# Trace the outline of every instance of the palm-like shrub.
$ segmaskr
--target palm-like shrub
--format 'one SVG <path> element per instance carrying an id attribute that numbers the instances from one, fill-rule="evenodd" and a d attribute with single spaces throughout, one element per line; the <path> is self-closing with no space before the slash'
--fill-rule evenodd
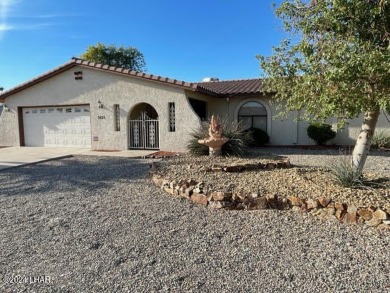
<path id="1" fill-rule="evenodd" d="M 229 141 L 222 146 L 222 156 L 242 156 L 246 154 L 249 145 L 251 141 L 251 136 L 249 133 L 245 132 L 240 123 L 235 122 L 231 122 L 227 118 L 219 119 L 222 129 L 222 136 L 229 138 Z M 193 131 L 190 135 L 191 137 L 187 146 L 190 153 L 196 155 L 209 155 L 209 148 L 206 146 L 198 143 L 198 140 L 208 138 L 209 136 L 209 131 L 210 121 L 203 121 L 199 127 Z"/>

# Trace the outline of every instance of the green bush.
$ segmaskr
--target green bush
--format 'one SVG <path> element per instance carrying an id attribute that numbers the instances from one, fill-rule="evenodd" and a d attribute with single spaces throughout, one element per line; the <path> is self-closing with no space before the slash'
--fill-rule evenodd
<path id="1" fill-rule="evenodd" d="M 262 146 L 268 143 L 269 143 L 269 136 L 266 131 L 263 130 L 258 128 L 251 128 L 245 131 L 250 135 L 251 139 L 251 140 L 249 143 L 250 146 L 256 146 L 254 147 Z"/>
<path id="2" fill-rule="evenodd" d="M 375 133 L 372 139 L 371 146 L 374 148 L 390 148 L 390 134 L 385 132 L 386 131 L 380 131 L 382 132 Z"/>
<path id="3" fill-rule="evenodd" d="M 251 138 L 249 134 L 243 130 L 240 123 L 234 122 L 229 122 L 227 118 L 220 120 L 222 128 L 222 136 L 229 138 L 229 141 L 222 146 L 222 156 L 242 156 L 246 154 L 249 145 L 251 141 Z M 209 136 L 209 129 L 210 121 L 203 121 L 200 127 L 194 130 L 190 135 L 191 137 L 187 146 L 190 153 L 194 155 L 209 155 L 209 148 L 206 146 L 198 143 L 198 140 L 210 137 Z"/>
<path id="4" fill-rule="evenodd" d="M 307 133 L 309 137 L 315 141 L 317 145 L 324 145 L 328 140 L 332 139 L 336 136 L 336 132 L 331 129 L 331 125 L 326 124 L 322 123 L 311 123 L 307 129 Z"/>

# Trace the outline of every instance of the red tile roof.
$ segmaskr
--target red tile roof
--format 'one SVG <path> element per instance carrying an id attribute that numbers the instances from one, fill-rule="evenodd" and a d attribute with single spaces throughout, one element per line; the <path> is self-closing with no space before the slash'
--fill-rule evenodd
<path id="1" fill-rule="evenodd" d="M 198 84 L 197 87 L 199 91 L 217 96 L 223 97 L 237 95 L 259 94 L 263 92 L 262 89 L 262 79 L 247 79 L 245 80 L 233 80 L 221 81 L 203 82 Z"/>
<path id="2" fill-rule="evenodd" d="M 125 75 L 130 76 L 141 79 L 146 79 L 154 82 L 168 84 L 172 86 L 186 89 L 196 91 L 197 83 L 192 83 L 155 75 L 139 72 L 133 71 L 123 68 L 119 68 L 107 65 L 105 65 L 84 60 L 77 58 L 72 58 L 70 61 L 33 79 L 19 85 L 4 92 L 0 94 L 0 101 L 4 100 L 5 98 L 43 81 L 48 79 L 73 67 L 78 66 L 91 68 L 103 71 Z"/>
<path id="3" fill-rule="evenodd" d="M 31 80 L 30 80 L 0 94 L 0 101 L 4 101 L 5 98 L 50 78 L 71 68 L 77 66 L 85 67 L 108 72 L 129 76 L 140 79 L 144 79 L 177 87 L 193 91 L 198 91 L 210 95 L 218 97 L 223 97 L 237 95 L 241 95 L 258 94 L 262 93 L 262 83 L 261 79 L 234 80 L 224 81 L 219 81 L 195 83 L 187 82 L 151 74 L 133 71 L 123 68 L 119 68 L 92 62 L 73 57 L 70 61 Z"/>

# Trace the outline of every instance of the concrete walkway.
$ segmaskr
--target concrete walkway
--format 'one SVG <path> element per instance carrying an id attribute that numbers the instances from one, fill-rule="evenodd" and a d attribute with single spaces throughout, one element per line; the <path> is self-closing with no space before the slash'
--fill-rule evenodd
<path id="1" fill-rule="evenodd" d="M 132 150 L 110 152 L 104 151 L 95 151 L 90 149 L 80 148 L 62 148 L 40 147 L 9 147 L 5 148 L 0 148 L 0 170 L 15 167 L 56 159 L 62 158 L 74 155 L 108 156 L 125 157 L 142 157 L 155 152 L 156 151 Z"/>

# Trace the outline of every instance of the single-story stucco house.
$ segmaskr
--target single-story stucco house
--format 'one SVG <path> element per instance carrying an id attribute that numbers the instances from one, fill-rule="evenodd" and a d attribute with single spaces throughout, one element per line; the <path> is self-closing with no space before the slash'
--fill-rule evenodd
<path id="1" fill-rule="evenodd" d="M 0 96 L 0 101 L 3 105 L 3 110 L 0 115 L 0 146 L 81 147 L 101 150 L 154 149 L 168 151 L 186 151 L 189 134 L 200 125 L 201 121 L 209 118 L 213 114 L 235 121 L 241 121 L 245 127 L 258 127 L 268 132 L 271 145 L 310 145 L 315 143 L 307 136 L 308 121 L 299 121 L 296 112 L 283 119 L 275 119 L 277 111 L 272 95 L 263 93 L 261 79 L 219 81 L 211 78 L 209 82 L 192 83 L 100 64 L 73 58 L 71 61 L 16 87 L 4 92 Z M 336 138 L 329 143 L 344 145 L 354 144 L 362 121 L 362 117 L 350 121 L 348 126 L 338 132 Z M 382 114 L 377 125 L 379 131 L 390 128 L 386 119 Z M 336 123 L 337 119 L 329 119 L 329 123 Z"/>

